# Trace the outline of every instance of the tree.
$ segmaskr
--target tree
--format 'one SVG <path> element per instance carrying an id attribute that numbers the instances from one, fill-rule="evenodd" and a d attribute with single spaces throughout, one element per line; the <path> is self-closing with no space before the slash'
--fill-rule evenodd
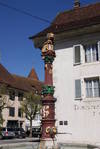
<path id="1" fill-rule="evenodd" d="M 9 100 L 9 97 L 8 99 L 6 93 L 7 95 L 7 89 L 6 85 L 2 84 L 0 87 L 0 127 L 2 127 L 4 120 L 2 114 L 3 109 L 8 108 L 12 105 L 11 104 Z"/>
<path id="2" fill-rule="evenodd" d="M 0 108 L 0 129 L 2 126 L 4 121 L 2 116 L 2 112 Z"/>
<path id="3" fill-rule="evenodd" d="M 32 119 L 33 121 L 35 117 L 38 111 L 39 113 L 41 105 L 41 99 L 40 101 L 41 97 L 39 95 L 32 93 L 34 92 L 28 92 L 30 93 L 26 93 L 25 96 L 24 100 L 21 102 L 21 108 L 22 110 L 25 114 L 27 119 L 29 120 L 30 124 L 30 137 L 32 137 Z"/>

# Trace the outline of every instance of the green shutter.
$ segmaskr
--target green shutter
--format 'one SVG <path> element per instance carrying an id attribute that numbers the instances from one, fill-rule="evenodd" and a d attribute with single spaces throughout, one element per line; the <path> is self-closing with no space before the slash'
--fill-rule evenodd
<path id="1" fill-rule="evenodd" d="M 75 99 L 81 99 L 81 81 L 82 80 L 79 79 L 75 80 Z"/>
<path id="2" fill-rule="evenodd" d="M 74 46 L 74 64 L 77 64 L 75 65 L 80 64 L 81 60 L 80 45 L 76 45 L 78 46 Z"/>

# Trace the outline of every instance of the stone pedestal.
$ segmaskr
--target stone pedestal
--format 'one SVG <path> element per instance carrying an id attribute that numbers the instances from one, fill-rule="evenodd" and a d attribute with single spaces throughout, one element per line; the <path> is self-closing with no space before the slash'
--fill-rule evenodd
<path id="1" fill-rule="evenodd" d="M 56 140 L 53 140 L 49 138 L 50 139 L 45 139 L 40 141 L 40 144 L 39 149 L 58 149 L 56 142 Z"/>

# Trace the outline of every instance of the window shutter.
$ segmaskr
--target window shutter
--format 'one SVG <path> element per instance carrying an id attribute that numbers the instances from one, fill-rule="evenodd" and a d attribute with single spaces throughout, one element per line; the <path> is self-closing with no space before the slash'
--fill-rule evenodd
<path id="1" fill-rule="evenodd" d="M 98 43 L 98 59 L 100 62 L 100 40 Z"/>
<path id="2" fill-rule="evenodd" d="M 74 64 L 77 64 L 75 65 L 80 64 L 81 59 L 81 55 L 80 50 L 80 48 L 81 50 L 80 45 L 76 45 L 75 47 L 74 45 Z"/>
<path id="3" fill-rule="evenodd" d="M 79 79 L 77 80 L 75 80 L 75 98 L 78 99 L 76 98 L 80 99 L 81 97 L 81 80 Z"/>

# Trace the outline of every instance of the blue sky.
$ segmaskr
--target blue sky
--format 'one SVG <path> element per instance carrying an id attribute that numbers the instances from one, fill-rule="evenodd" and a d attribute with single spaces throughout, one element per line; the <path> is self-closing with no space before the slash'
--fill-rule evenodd
<path id="1" fill-rule="evenodd" d="M 41 53 L 39 49 L 35 49 L 33 44 L 31 40 L 28 39 L 29 36 L 34 35 L 45 28 L 48 27 L 49 24 L 45 22 L 40 21 L 14 11 L 7 8 L 5 8 L 0 5 L 0 55 L 0 61 L 7 69 L 11 73 L 23 76 L 27 76 L 30 71 L 32 67 L 34 67 L 38 75 L 40 80 L 44 81 L 44 65 L 41 57 Z M 13 7 L 30 12 L 33 15 L 41 17 L 46 19 L 50 21 L 52 21 L 57 14 L 58 13 L 65 10 L 72 9 L 73 7 L 73 1 L 75 0 L 0 0 L 0 2 L 6 3 L 7 4 Z M 100 2 L 100 0 L 81 0 L 81 5 L 84 5 L 97 2 Z"/>

